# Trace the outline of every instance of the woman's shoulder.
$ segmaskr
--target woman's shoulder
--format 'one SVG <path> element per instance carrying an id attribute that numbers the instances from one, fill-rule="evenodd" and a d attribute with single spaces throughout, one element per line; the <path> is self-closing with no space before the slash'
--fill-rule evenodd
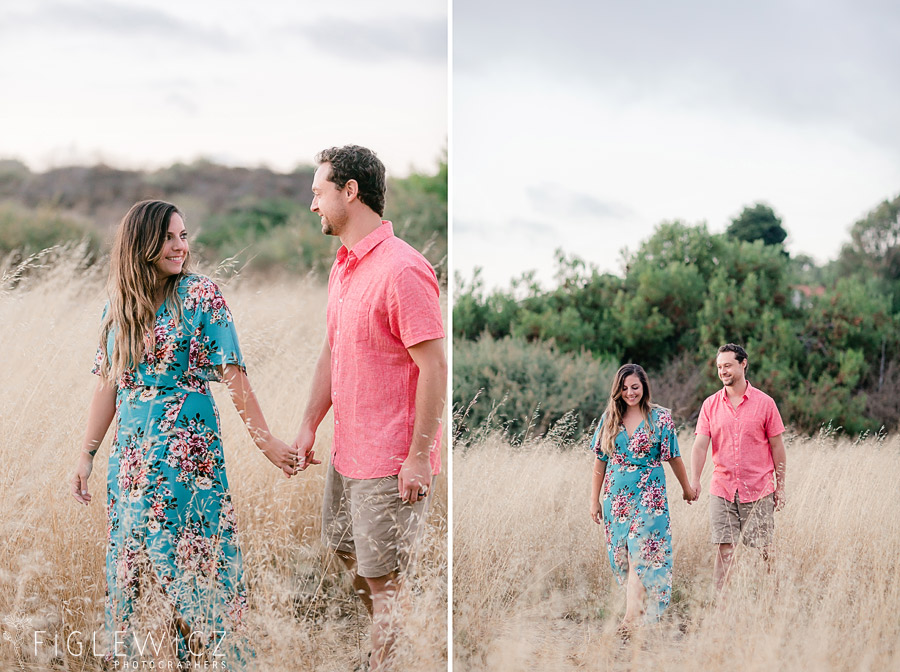
<path id="1" fill-rule="evenodd" d="M 663 428 L 674 428 L 674 422 L 670 410 L 661 406 L 653 406 L 650 411 L 651 417 L 656 425 Z"/>
<path id="2" fill-rule="evenodd" d="M 190 273 L 182 276 L 179 281 L 177 288 L 179 293 L 185 296 L 189 296 L 195 298 L 210 298 L 220 293 L 218 285 L 210 277 L 197 273 Z"/>

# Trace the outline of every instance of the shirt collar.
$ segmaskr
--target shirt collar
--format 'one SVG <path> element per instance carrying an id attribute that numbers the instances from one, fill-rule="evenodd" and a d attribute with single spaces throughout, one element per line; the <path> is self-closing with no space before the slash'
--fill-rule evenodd
<path id="1" fill-rule="evenodd" d="M 741 399 L 748 399 L 751 394 L 752 386 L 749 380 L 747 380 L 747 387 Z M 721 391 L 722 398 L 726 401 L 728 401 L 728 397 L 727 388 L 723 387 Z"/>
<path id="2" fill-rule="evenodd" d="M 337 253 L 337 259 L 343 262 L 351 253 L 357 260 L 361 259 L 379 244 L 388 238 L 394 236 L 392 223 L 387 220 L 383 220 L 381 225 L 355 244 L 350 251 L 343 244 L 339 249 Z"/>

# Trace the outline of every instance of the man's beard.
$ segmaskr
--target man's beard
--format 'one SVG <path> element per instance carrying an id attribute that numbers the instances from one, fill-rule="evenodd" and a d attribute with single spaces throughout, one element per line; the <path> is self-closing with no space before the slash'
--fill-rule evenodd
<path id="1" fill-rule="evenodd" d="M 345 225 L 347 220 L 345 213 L 340 213 L 337 217 L 333 218 L 322 217 L 322 231 L 324 235 L 333 236 L 339 236 Z"/>

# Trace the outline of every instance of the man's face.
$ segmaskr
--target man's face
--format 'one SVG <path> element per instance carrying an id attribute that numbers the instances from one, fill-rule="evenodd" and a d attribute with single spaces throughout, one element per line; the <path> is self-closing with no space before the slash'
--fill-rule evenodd
<path id="1" fill-rule="evenodd" d="M 744 381 L 745 377 L 746 360 L 739 362 L 734 352 L 723 352 L 718 355 L 716 360 L 718 375 L 723 384 L 727 387 L 739 385 Z"/>
<path id="2" fill-rule="evenodd" d="M 325 235 L 339 236 L 343 230 L 348 219 L 346 203 L 343 198 L 343 192 L 332 182 L 327 179 L 331 176 L 332 168 L 331 163 L 323 163 L 317 169 L 314 176 L 312 188 L 314 196 L 310 207 L 311 211 L 319 215 L 321 219 L 322 231 Z"/>

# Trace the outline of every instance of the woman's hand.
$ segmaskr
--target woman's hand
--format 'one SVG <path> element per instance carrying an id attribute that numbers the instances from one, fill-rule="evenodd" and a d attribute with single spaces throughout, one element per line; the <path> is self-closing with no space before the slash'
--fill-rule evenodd
<path id="1" fill-rule="evenodd" d="M 86 505 L 91 501 L 91 495 L 88 490 L 88 480 L 92 471 L 93 463 L 93 455 L 83 450 L 80 455 L 73 475 L 70 481 L 71 493 L 79 503 Z"/>
<path id="2" fill-rule="evenodd" d="M 285 476 L 289 478 L 295 474 L 298 470 L 299 460 L 297 450 L 284 442 L 269 434 L 266 438 L 260 440 L 257 445 L 269 461 L 284 472 Z"/>
<path id="3" fill-rule="evenodd" d="M 602 524 L 602 506 L 598 498 L 597 500 L 592 501 L 591 506 L 591 517 L 594 522 L 598 524 Z"/>
<path id="4" fill-rule="evenodd" d="M 685 488 L 683 488 L 683 499 L 689 504 L 691 504 L 698 498 L 699 494 L 692 486 L 689 485 Z"/>

